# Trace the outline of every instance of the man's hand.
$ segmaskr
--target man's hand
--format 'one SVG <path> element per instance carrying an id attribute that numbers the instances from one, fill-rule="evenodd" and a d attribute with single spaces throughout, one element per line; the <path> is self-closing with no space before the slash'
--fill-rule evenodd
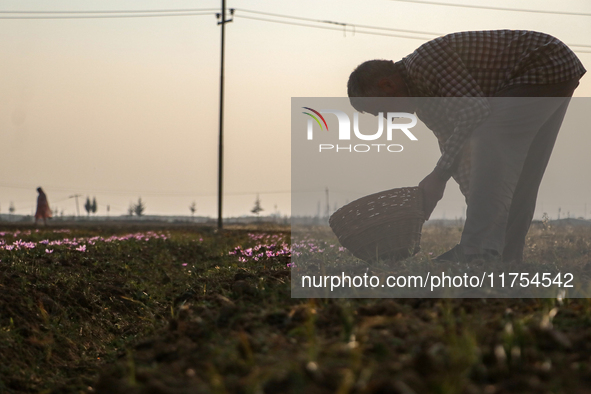
<path id="1" fill-rule="evenodd" d="M 434 170 L 419 183 L 419 188 L 422 189 L 423 195 L 423 206 L 425 216 L 425 220 L 428 220 L 438 202 L 443 196 L 447 181 Z"/>

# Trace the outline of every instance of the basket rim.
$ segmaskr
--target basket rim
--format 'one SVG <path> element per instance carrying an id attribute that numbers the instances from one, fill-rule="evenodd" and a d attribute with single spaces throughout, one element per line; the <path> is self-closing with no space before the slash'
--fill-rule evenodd
<path id="1" fill-rule="evenodd" d="M 367 195 L 353 201 L 343 206 L 333 213 L 329 219 L 329 225 L 341 244 L 351 252 L 354 256 L 363 260 L 374 260 L 377 254 L 371 250 L 380 250 L 378 256 L 398 256 L 398 258 L 405 258 L 411 256 L 419 250 L 423 223 L 426 222 L 422 202 L 422 191 L 418 186 L 389 189 Z M 384 199 L 384 204 L 380 205 L 378 200 Z M 400 203 L 396 203 L 396 199 L 400 199 Z M 375 209 L 375 213 L 367 213 Z"/>

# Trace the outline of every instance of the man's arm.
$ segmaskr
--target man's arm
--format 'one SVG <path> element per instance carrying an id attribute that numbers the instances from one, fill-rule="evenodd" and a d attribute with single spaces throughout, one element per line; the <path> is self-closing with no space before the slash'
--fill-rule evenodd
<path id="1" fill-rule="evenodd" d="M 471 137 L 472 131 L 478 127 L 490 114 L 490 106 L 488 100 L 483 97 L 463 97 L 461 98 L 443 98 L 448 116 L 455 126 L 452 135 L 443 143 L 442 150 L 442 155 L 436 165 L 436 169 L 442 174 L 447 174 L 449 179 L 454 169 L 454 164 L 459 158 L 460 153 L 463 147 Z"/>
<path id="2" fill-rule="evenodd" d="M 424 219 L 428 220 L 432 213 L 438 202 L 443 196 L 445 188 L 448 178 L 440 176 L 435 169 L 420 182 L 419 185 L 423 195 L 423 205 Z"/>
<path id="3" fill-rule="evenodd" d="M 478 84 L 466 68 L 460 57 L 448 43 L 445 37 L 441 37 L 425 44 L 404 60 L 409 76 L 415 83 L 417 88 L 431 97 L 440 97 L 441 103 L 444 109 L 442 115 L 455 126 L 452 134 L 442 145 L 442 154 L 435 168 L 419 185 L 423 190 L 424 205 L 426 218 L 430 216 L 438 201 L 442 198 L 446 182 L 450 178 L 463 146 L 469 139 L 472 132 L 490 113 L 490 107 L 487 99 Z"/>

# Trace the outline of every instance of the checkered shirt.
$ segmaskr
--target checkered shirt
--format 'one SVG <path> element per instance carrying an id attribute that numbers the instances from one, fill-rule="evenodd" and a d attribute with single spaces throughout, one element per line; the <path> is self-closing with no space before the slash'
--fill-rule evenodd
<path id="1" fill-rule="evenodd" d="M 491 97 L 504 88 L 519 84 L 553 84 L 580 78 L 586 71 L 576 55 L 563 43 L 550 35 L 531 31 L 498 30 L 494 31 L 476 31 L 455 33 L 440 37 L 424 44 L 411 54 L 396 63 L 413 97 L 432 97 L 449 99 L 421 99 L 416 115 L 436 134 L 442 155 L 436 165 L 442 173 L 451 174 L 458 183 L 463 194 L 467 195 L 469 185 L 470 163 L 468 139 L 471 133 L 490 113 L 490 106 L 487 97 Z"/>

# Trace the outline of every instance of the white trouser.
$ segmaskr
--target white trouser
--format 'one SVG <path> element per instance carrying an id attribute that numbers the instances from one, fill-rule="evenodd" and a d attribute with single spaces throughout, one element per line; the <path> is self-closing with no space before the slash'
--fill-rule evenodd
<path id="1" fill-rule="evenodd" d="M 470 184 L 467 200 L 467 217 L 460 244 L 464 247 L 465 253 L 482 253 L 487 250 L 503 254 L 509 259 L 521 260 L 526 235 L 533 217 L 538 190 L 571 96 L 578 82 L 570 81 L 565 83 L 550 85 L 521 85 L 509 88 L 491 99 L 491 115 L 471 134 L 471 161 Z"/>

